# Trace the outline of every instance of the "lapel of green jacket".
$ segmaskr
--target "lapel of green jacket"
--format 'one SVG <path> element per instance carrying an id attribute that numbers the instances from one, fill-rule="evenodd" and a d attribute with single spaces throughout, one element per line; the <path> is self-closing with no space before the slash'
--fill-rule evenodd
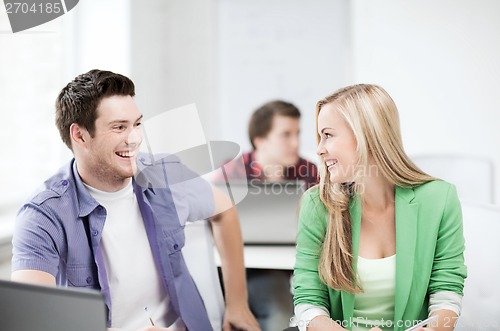
<path id="1" fill-rule="evenodd" d="M 409 299 L 413 274 L 414 256 L 416 241 L 416 236 L 418 212 L 418 203 L 413 201 L 415 196 L 412 188 L 403 188 L 397 186 L 395 197 L 396 237 L 396 285 L 395 308 L 395 321 L 401 320 Z M 353 259 L 354 272 L 356 273 L 357 259 L 359 246 L 361 219 L 361 203 L 358 198 L 353 198 L 350 207 L 352 233 Z M 353 316 L 354 304 L 354 295 L 343 291 L 342 290 L 341 295 L 344 318 L 348 319 Z"/>
<path id="2" fill-rule="evenodd" d="M 407 188 L 396 187 L 396 199 L 395 203 L 396 225 L 396 267 L 395 312 L 395 321 L 402 320 L 410 295 L 412 280 L 414 273 L 415 248 L 416 244 L 417 232 L 418 204 L 414 199 L 415 195 L 413 189 Z"/>

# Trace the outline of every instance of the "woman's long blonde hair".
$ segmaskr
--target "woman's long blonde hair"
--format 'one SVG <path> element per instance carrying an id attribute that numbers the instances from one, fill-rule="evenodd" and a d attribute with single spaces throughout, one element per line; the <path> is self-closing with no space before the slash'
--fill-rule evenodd
<path id="1" fill-rule="evenodd" d="M 316 113 L 316 126 L 321 108 L 327 104 L 333 104 L 354 134 L 357 144 L 357 163 L 353 182 L 345 183 L 331 183 L 324 161 L 320 159 L 320 198 L 328 210 L 328 226 L 320 257 L 318 269 L 320 278 L 325 284 L 332 288 L 358 294 L 362 290 L 354 275 L 352 252 L 352 235 L 349 208 L 350 199 L 355 196 L 362 198 L 362 188 L 364 178 L 368 169 L 368 156 L 372 156 L 380 173 L 393 184 L 404 187 L 413 187 L 435 179 L 422 171 L 411 161 L 404 151 L 400 130 L 399 117 L 396 105 L 392 99 L 384 89 L 375 85 L 362 84 L 345 87 L 317 102 Z M 317 137 L 319 145 L 320 139 L 319 133 Z"/>

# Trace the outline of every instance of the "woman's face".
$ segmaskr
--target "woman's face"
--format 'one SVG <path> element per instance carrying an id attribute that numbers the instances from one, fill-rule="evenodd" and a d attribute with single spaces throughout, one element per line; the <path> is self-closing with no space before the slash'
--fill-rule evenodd
<path id="1" fill-rule="evenodd" d="M 323 106 L 320 111 L 317 119 L 318 123 L 318 133 L 320 137 L 320 142 L 317 149 L 317 153 L 324 164 L 330 177 L 331 183 L 338 183 L 353 182 L 355 173 L 357 161 L 356 149 L 357 145 L 355 137 L 351 129 L 337 110 L 334 103 L 328 103 Z"/>

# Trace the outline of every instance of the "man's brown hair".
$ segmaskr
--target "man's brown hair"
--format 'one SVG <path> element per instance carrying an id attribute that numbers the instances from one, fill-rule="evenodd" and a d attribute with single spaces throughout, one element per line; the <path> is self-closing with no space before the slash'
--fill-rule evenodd
<path id="1" fill-rule="evenodd" d="M 252 115 L 249 122 L 248 131 L 250 141 L 254 150 L 256 149 L 254 142 L 255 138 L 264 137 L 271 131 L 274 117 L 278 115 L 290 117 L 299 119 L 301 115 L 300 112 L 296 106 L 287 102 L 279 100 L 275 100 L 267 103 L 258 108 Z"/>
<path id="2" fill-rule="evenodd" d="M 97 118 L 97 108 L 103 98 L 117 95 L 128 96 L 135 96 L 135 87 L 133 82 L 128 78 L 122 75 L 111 72 L 94 69 L 77 77 L 63 88 L 56 100 L 56 125 L 60 133 L 61 138 L 68 147 L 72 149 L 70 133 L 70 126 L 75 123 L 84 128 L 93 136 L 95 132 L 95 122 Z"/>

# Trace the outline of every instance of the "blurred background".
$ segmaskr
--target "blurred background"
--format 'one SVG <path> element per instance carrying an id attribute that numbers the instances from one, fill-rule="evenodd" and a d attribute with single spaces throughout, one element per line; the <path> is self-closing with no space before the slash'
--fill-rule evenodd
<path id="1" fill-rule="evenodd" d="M 61 88 L 79 74 L 95 68 L 114 71 L 129 76 L 136 84 L 136 100 L 146 119 L 174 108 L 195 102 L 207 140 L 230 140 L 248 150 L 247 123 L 251 113 L 263 103 L 273 99 L 284 99 L 297 105 L 302 112 L 301 154 L 315 162 L 315 102 L 338 88 L 355 83 L 376 83 L 385 88 L 398 105 L 405 148 L 409 155 L 463 155 L 490 160 L 496 174 L 500 173 L 500 20 L 500 2 L 495 0 L 286 0 L 81 0 L 75 8 L 60 18 L 26 31 L 12 34 L 4 7 L 0 7 L 0 108 L 4 125 L 0 131 L 3 153 L 0 164 L 0 242 L 7 248 L 16 209 L 40 183 L 71 158 L 54 125 L 54 101 Z M 0 259 L 9 260 L 10 249 L 2 249 Z M 498 175 L 493 177 L 491 185 L 498 188 L 500 180 Z M 493 203 L 500 204 L 500 194 L 492 196 Z M 0 277 L 8 274 L 6 263 Z"/>

